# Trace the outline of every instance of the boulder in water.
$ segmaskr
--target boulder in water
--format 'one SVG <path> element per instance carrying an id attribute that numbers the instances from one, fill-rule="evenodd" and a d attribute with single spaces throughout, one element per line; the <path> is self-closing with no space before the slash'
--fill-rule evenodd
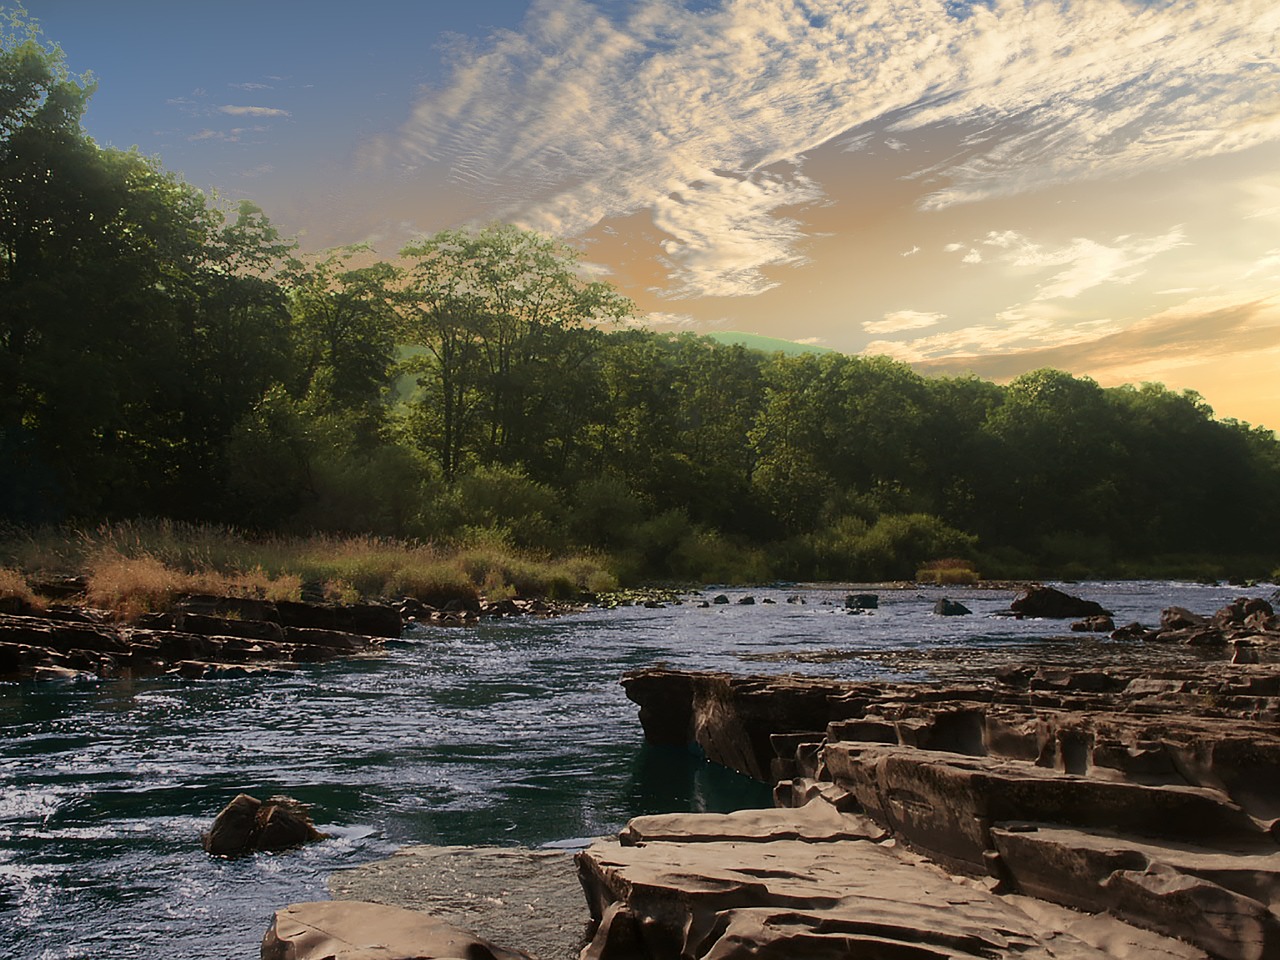
<path id="1" fill-rule="evenodd" d="M 211 829 L 202 836 L 202 845 L 209 854 L 216 856 L 238 856 L 261 850 L 283 850 L 326 838 L 314 825 L 304 804 L 287 796 L 273 796 L 264 802 L 242 792 L 229 802 L 217 816 Z"/>
<path id="2" fill-rule="evenodd" d="M 1056 589 L 1033 584 L 1011 603 L 1011 612 L 1018 617 L 1057 619 L 1081 619 L 1098 616 L 1111 616 L 1111 612 L 1095 602 L 1078 598 Z"/>
<path id="3" fill-rule="evenodd" d="M 933 614 L 941 616 L 956 616 L 971 615 L 972 611 L 960 602 L 951 600 L 947 598 L 942 598 L 936 601 L 933 610 Z"/>

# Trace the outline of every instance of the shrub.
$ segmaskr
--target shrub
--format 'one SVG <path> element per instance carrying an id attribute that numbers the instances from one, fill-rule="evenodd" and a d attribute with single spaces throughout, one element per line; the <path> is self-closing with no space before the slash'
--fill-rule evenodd
<path id="1" fill-rule="evenodd" d="M 928 562 L 916 572 L 915 579 L 921 582 L 932 582 L 940 585 L 963 584 L 976 584 L 980 578 L 971 561 L 958 558 L 947 558 Z"/>
<path id="2" fill-rule="evenodd" d="M 0 567 L 0 610 L 9 609 L 15 613 L 33 609 L 43 609 L 45 604 L 42 598 L 37 597 L 30 587 L 24 575 L 19 571 L 6 567 Z"/>

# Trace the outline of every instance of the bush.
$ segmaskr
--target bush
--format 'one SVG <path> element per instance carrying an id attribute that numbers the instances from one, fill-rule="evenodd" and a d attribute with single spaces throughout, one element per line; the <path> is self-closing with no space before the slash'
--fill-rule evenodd
<path id="1" fill-rule="evenodd" d="M 37 597 L 30 587 L 25 576 L 20 571 L 5 567 L 0 567 L 0 609 L 15 612 L 43 609 L 45 604 L 42 598 Z"/>
<path id="2" fill-rule="evenodd" d="M 948 558 L 928 562 L 916 572 L 915 579 L 920 582 L 931 582 L 940 585 L 963 584 L 969 585 L 976 584 L 980 578 L 971 561 L 958 558 Z"/>

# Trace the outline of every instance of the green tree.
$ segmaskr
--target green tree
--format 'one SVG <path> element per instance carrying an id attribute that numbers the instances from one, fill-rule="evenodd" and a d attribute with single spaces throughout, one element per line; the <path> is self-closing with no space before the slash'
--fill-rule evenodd
<path id="1" fill-rule="evenodd" d="M 511 226 L 493 226 L 479 232 L 448 230 L 404 248 L 408 283 L 402 303 L 401 340 L 422 351 L 412 363 L 423 390 L 418 418 L 421 439 L 435 451 L 446 477 L 453 477 L 470 453 L 484 462 L 521 463 L 556 433 L 559 425 L 547 422 L 552 399 L 561 396 L 566 379 L 565 361 L 581 363 L 581 356 L 566 350 L 566 331 L 590 322 L 621 318 L 632 307 L 607 284 L 586 280 L 579 274 L 577 253 L 560 242 Z"/>

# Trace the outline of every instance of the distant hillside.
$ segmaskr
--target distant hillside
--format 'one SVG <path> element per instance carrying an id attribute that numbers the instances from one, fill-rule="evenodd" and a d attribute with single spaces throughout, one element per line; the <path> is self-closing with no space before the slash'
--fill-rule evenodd
<path id="1" fill-rule="evenodd" d="M 740 345 L 746 348 L 767 353 L 780 352 L 787 355 L 795 355 L 811 353 L 830 353 L 837 352 L 830 348 L 812 344 L 797 343 L 793 341 L 740 332 L 725 331 L 706 334 L 709 338 L 721 343 L 732 345 Z"/>

